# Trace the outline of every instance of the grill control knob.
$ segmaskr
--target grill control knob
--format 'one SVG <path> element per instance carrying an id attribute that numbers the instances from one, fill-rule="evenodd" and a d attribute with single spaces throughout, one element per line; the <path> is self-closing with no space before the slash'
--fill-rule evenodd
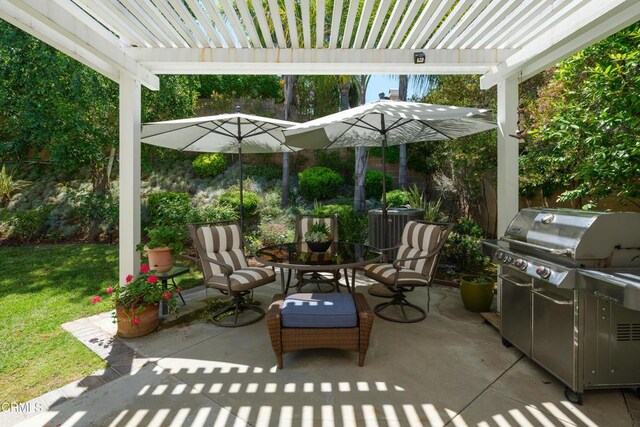
<path id="1" fill-rule="evenodd" d="M 536 273 L 541 277 L 545 279 L 550 277 L 551 273 L 551 272 L 547 267 L 541 266 L 536 269 Z"/>
<path id="2" fill-rule="evenodd" d="M 517 259 L 514 264 L 516 267 L 523 271 L 524 271 L 527 269 L 528 263 L 523 259 Z"/>
<path id="3" fill-rule="evenodd" d="M 497 252 L 496 258 L 500 261 L 503 261 L 504 260 L 506 255 L 505 254 L 504 252 Z"/>

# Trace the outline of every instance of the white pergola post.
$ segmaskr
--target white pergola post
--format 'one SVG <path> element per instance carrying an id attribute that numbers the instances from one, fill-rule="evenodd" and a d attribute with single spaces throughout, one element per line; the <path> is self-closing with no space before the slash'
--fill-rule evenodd
<path id="1" fill-rule="evenodd" d="M 119 276 L 121 284 L 125 283 L 125 277 L 129 274 L 135 275 L 139 270 L 140 256 L 135 247 L 140 241 L 140 162 L 141 144 L 140 140 L 141 124 L 141 82 L 129 76 L 121 74 L 119 82 L 119 185 L 120 192 L 119 199 Z"/>
<path id="2" fill-rule="evenodd" d="M 518 85 L 517 78 L 513 77 L 498 82 L 497 89 L 497 122 L 498 126 L 497 149 L 497 233 L 498 237 L 503 235 L 508 225 L 517 213 L 519 209 L 519 180 L 518 151 L 518 140 L 508 135 L 516 133 L 517 127 Z"/>

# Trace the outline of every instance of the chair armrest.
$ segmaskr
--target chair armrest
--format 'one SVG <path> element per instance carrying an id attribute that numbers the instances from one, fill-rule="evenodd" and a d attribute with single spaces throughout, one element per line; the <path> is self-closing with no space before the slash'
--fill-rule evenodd
<path id="1" fill-rule="evenodd" d="M 281 330 L 281 309 L 284 302 L 284 294 L 275 294 L 266 314 L 267 325 L 273 349 L 276 354 L 282 353 Z"/>
<path id="2" fill-rule="evenodd" d="M 227 276 L 231 275 L 234 272 L 233 267 L 225 263 L 216 260 L 211 258 L 208 256 L 203 254 L 199 254 L 201 260 L 205 260 L 205 261 L 213 263 L 219 266 L 223 273 Z"/>
<path id="3" fill-rule="evenodd" d="M 393 263 L 393 267 L 397 270 L 399 270 L 404 267 L 398 265 L 398 263 L 408 261 L 412 261 L 422 259 L 428 259 L 437 256 L 440 252 L 441 248 L 436 248 L 436 250 L 429 252 L 426 254 L 422 256 L 405 258 L 397 258 Z"/>
<path id="4" fill-rule="evenodd" d="M 399 244 L 397 245 L 392 247 L 386 248 L 375 248 L 377 249 L 382 253 L 383 257 L 383 261 L 386 262 L 388 261 L 388 252 L 397 249 L 402 245 Z"/>
<path id="5" fill-rule="evenodd" d="M 363 295 L 354 292 L 353 297 L 358 315 L 360 342 L 360 349 L 366 352 L 368 348 L 369 344 L 370 335 L 374 319 L 373 311 L 367 303 Z"/>

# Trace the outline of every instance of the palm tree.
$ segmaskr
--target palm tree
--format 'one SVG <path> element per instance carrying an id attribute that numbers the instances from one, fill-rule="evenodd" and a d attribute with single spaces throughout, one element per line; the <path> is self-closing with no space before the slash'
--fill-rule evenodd
<path id="1" fill-rule="evenodd" d="M 357 147 L 355 153 L 354 203 L 354 210 L 361 213 L 365 212 L 366 204 L 366 197 L 364 185 L 369 154 L 368 147 Z M 359 105 L 365 104 L 366 92 L 371 75 L 360 75 L 358 76 L 353 76 L 351 80 L 355 83 L 358 89 L 358 97 Z"/>
<path id="2" fill-rule="evenodd" d="M 282 187 L 281 205 L 284 207 L 288 207 L 290 202 L 289 198 L 290 188 L 290 153 L 284 151 L 282 161 Z M 284 120 L 291 121 L 291 107 L 293 103 L 294 89 L 296 80 L 296 76 L 290 75 L 283 76 L 284 82 Z"/>

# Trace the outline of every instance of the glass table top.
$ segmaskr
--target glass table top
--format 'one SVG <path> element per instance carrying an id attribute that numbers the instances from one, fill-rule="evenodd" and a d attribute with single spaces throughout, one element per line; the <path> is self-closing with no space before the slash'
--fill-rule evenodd
<path id="1" fill-rule="evenodd" d="M 321 267 L 324 269 L 334 269 L 350 268 L 375 262 L 381 259 L 382 255 L 378 249 L 361 244 L 336 242 L 333 242 L 326 252 L 312 252 L 304 241 L 297 243 L 286 243 L 268 246 L 260 249 L 256 252 L 256 258 L 265 264 L 287 268 L 304 269 L 313 270 Z"/>

